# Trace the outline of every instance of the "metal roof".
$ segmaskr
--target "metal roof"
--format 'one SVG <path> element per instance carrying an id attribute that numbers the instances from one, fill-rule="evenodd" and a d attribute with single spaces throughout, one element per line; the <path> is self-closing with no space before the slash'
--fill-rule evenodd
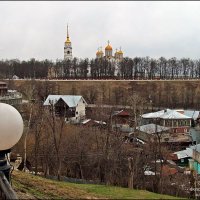
<path id="1" fill-rule="evenodd" d="M 92 120 L 90 119 L 86 119 L 82 121 L 81 124 L 85 124 L 89 122 L 90 121 Z"/>
<path id="2" fill-rule="evenodd" d="M 87 106 L 87 104 L 83 97 L 78 95 L 49 95 L 45 101 L 43 105 L 49 105 L 53 104 L 53 105 L 60 99 L 61 99 L 70 107 L 76 107 L 80 100 L 82 99 L 85 103 Z"/>
<path id="3" fill-rule="evenodd" d="M 194 119 L 195 120 L 198 118 L 199 114 L 200 111 L 189 110 L 185 110 L 184 112 L 184 116 L 185 115 Z"/>
<path id="4" fill-rule="evenodd" d="M 155 175 L 155 172 L 149 170 L 145 170 L 144 173 L 144 175 L 150 176 L 151 175 Z"/>
<path id="5" fill-rule="evenodd" d="M 147 113 L 142 115 L 142 118 L 148 118 L 146 119 L 151 118 L 149 119 L 154 118 L 169 119 L 191 119 L 192 117 L 184 115 L 185 114 L 182 114 L 175 110 L 167 109 L 165 110 L 163 110 L 155 112 Z"/>
<path id="6" fill-rule="evenodd" d="M 162 115 L 164 114 L 165 110 L 162 110 L 160 111 L 148 113 L 142 115 L 142 118 L 158 118 Z M 167 108 L 167 110 L 168 110 L 168 109 Z"/>
<path id="7" fill-rule="evenodd" d="M 158 125 L 157 126 L 156 128 L 156 124 L 146 124 L 148 125 L 143 125 L 135 128 L 138 130 L 149 134 L 155 134 L 153 133 L 160 132 L 170 130 L 170 128 Z"/>
<path id="8" fill-rule="evenodd" d="M 114 111 L 112 115 L 113 116 L 117 115 L 122 116 L 129 116 L 129 113 L 127 111 L 121 110 L 119 111 Z"/>
<path id="9" fill-rule="evenodd" d="M 193 152 L 193 148 L 194 149 L 199 152 L 200 152 L 200 144 L 196 144 L 198 145 L 194 145 L 189 147 L 184 150 L 176 152 L 173 153 L 176 154 L 178 158 L 178 159 L 182 159 L 188 157 L 192 157 Z"/>
<path id="10" fill-rule="evenodd" d="M 176 111 L 177 110 L 172 110 L 168 109 L 165 113 L 164 111 L 164 114 L 159 117 L 162 119 L 191 119 L 191 117 L 189 117 Z"/>
<path id="11" fill-rule="evenodd" d="M 100 121 L 90 119 L 86 119 L 82 121 L 81 124 L 86 124 L 91 121 L 97 124 L 104 125 L 106 125 L 106 122 Z"/>
<path id="12" fill-rule="evenodd" d="M 182 158 L 192 157 L 192 149 L 191 148 L 187 148 L 184 150 L 173 153 L 176 154 L 178 159 L 184 159 Z"/>

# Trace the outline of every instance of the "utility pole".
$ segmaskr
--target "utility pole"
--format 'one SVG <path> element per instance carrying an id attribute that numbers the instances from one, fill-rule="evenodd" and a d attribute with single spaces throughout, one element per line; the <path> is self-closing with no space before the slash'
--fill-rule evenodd
<path id="1" fill-rule="evenodd" d="M 27 168 L 26 166 L 27 156 L 27 135 L 28 133 L 30 128 L 30 124 L 32 117 L 33 106 L 33 102 L 31 102 L 30 112 L 29 117 L 27 131 L 25 132 L 24 147 L 24 164 L 23 171 L 25 172 Z M 32 99 L 31 101 L 33 101 Z"/>

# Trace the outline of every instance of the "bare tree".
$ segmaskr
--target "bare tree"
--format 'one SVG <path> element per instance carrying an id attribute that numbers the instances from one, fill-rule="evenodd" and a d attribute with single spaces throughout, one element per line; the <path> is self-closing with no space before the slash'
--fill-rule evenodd
<path id="1" fill-rule="evenodd" d="M 134 126 L 134 130 L 135 132 L 136 128 L 140 123 L 140 119 L 142 114 L 143 114 L 144 110 L 145 101 L 142 97 L 135 93 L 133 94 L 132 95 L 128 97 L 128 103 L 130 107 L 130 112 L 132 120 L 133 119 Z"/>
<path id="2" fill-rule="evenodd" d="M 47 111 L 47 117 L 46 115 L 47 122 L 49 125 L 49 126 L 51 133 L 52 138 L 55 151 L 57 167 L 57 176 L 58 180 L 61 180 L 61 174 L 62 162 L 61 151 L 63 136 L 65 129 L 64 130 L 65 124 L 65 113 L 63 117 L 56 117 L 55 112 L 55 108 L 53 104 L 50 104 L 50 106 L 48 110 Z"/>

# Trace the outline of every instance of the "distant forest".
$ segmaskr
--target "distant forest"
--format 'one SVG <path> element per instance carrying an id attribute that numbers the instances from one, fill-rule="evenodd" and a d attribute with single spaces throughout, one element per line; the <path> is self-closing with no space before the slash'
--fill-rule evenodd
<path id="1" fill-rule="evenodd" d="M 52 68 L 57 75 L 57 76 L 51 78 L 66 79 L 159 79 L 163 80 L 168 79 L 200 79 L 200 60 L 195 60 L 187 58 L 178 59 L 174 57 L 169 59 L 162 57 L 158 59 L 155 59 L 147 57 L 140 57 L 130 58 L 126 57 L 118 64 L 119 72 L 117 76 L 114 75 L 115 69 L 116 66 L 110 62 L 104 59 L 83 59 L 73 58 L 71 61 L 67 60 L 58 60 L 54 62 L 50 60 L 39 61 L 33 58 L 27 61 L 21 61 L 17 59 L 7 60 L 0 60 L 0 78 L 12 78 L 14 75 L 22 79 L 26 78 L 47 79 L 49 72 Z"/>

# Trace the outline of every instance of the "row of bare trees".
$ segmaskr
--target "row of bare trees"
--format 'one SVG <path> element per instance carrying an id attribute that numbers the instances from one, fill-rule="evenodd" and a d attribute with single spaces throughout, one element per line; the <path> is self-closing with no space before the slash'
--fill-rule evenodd
<path id="1" fill-rule="evenodd" d="M 139 78 L 148 79 L 180 79 L 178 78 L 188 79 L 199 78 L 200 76 L 200 60 L 194 60 L 187 58 L 178 59 L 174 57 L 169 59 L 163 58 L 165 57 L 160 57 L 159 59 L 155 59 L 147 57 L 142 58 L 140 57 L 136 57 L 132 59 L 128 58 L 125 58 L 119 65 L 121 73 L 119 76 L 126 79 L 126 78 L 135 79 Z"/>
<path id="2" fill-rule="evenodd" d="M 102 79 L 106 78 L 113 79 L 164 79 L 200 79 L 200 60 L 195 60 L 187 58 L 178 59 L 174 57 L 169 59 L 162 57 L 158 59 L 154 59 L 149 57 L 140 57 L 130 58 L 126 57 L 119 63 L 114 63 L 110 62 L 105 59 L 79 59 L 75 57 L 71 60 L 57 60 L 54 62 L 50 60 L 39 61 L 33 58 L 27 61 L 21 61 L 17 59 L 9 60 L 0 60 L 0 76 L 3 78 L 11 78 L 15 75 L 21 78 L 46 78 L 49 76 L 53 77 L 51 78 L 69 79 L 73 78 L 78 79 Z M 117 76 L 116 73 L 116 68 L 117 70 Z M 53 69 L 53 73 L 51 73 Z"/>

